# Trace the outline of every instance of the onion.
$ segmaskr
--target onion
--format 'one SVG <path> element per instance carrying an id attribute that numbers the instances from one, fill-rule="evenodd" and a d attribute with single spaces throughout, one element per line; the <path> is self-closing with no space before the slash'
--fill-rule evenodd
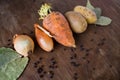
<path id="1" fill-rule="evenodd" d="M 35 30 L 35 35 L 38 43 L 41 48 L 46 51 L 49 52 L 52 50 L 53 50 L 53 41 L 51 37 L 52 37 L 49 32 L 48 32 L 43 28 L 37 24 L 34 24 Z"/>
<path id="2" fill-rule="evenodd" d="M 29 55 L 28 54 L 31 50 L 32 54 L 34 50 L 34 42 L 33 41 L 29 36 L 25 35 L 20 35 L 16 34 L 15 36 L 14 34 L 13 41 L 14 47 L 16 51 L 17 52 L 23 56 L 25 57 Z"/>

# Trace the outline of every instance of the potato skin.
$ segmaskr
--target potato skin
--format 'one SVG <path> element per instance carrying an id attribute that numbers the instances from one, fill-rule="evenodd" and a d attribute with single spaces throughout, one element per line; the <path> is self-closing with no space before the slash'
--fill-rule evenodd
<path id="1" fill-rule="evenodd" d="M 87 28 L 87 22 L 83 16 L 78 12 L 70 11 L 69 11 L 65 13 L 65 15 L 67 18 L 70 24 L 71 28 L 73 31 L 73 32 L 78 33 L 83 33 Z"/>
<path id="2" fill-rule="evenodd" d="M 89 24 L 93 24 L 97 21 L 97 17 L 95 13 L 95 12 L 88 8 L 83 6 L 75 6 L 74 11 L 77 12 L 81 13 L 85 18 Z"/>

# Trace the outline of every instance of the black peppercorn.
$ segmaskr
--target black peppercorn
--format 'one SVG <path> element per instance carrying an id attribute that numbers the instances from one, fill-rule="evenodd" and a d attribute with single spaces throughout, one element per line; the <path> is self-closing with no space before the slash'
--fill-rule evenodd
<path id="1" fill-rule="evenodd" d="M 45 75 L 40 75 L 40 78 L 43 78 L 44 76 Z"/>
<path id="2" fill-rule="evenodd" d="M 37 71 L 38 73 L 42 73 L 43 72 L 43 68 L 39 67 Z"/>
<path id="3" fill-rule="evenodd" d="M 42 60 L 44 58 L 40 57 L 39 60 Z"/>
<path id="4" fill-rule="evenodd" d="M 8 39 L 8 42 L 12 40 L 10 39 Z"/>
<path id="5" fill-rule="evenodd" d="M 89 40 L 92 42 L 95 40 L 93 39 Z"/>

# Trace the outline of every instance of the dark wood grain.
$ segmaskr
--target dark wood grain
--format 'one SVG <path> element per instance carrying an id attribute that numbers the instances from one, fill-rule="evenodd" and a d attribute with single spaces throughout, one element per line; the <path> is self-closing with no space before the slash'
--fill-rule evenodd
<path id="1" fill-rule="evenodd" d="M 53 7 L 53 10 L 59 11 L 64 14 L 66 11 L 73 10 L 74 6 L 80 4 L 80 5 L 84 5 L 86 4 L 86 0 L 0 0 L 0 47 L 4 47 L 2 46 L 13 48 L 12 42 L 12 38 L 14 34 L 26 34 L 33 38 L 35 42 L 35 49 L 34 53 L 29 56 L 30 60 L 25 70 L 20 77 L 19 80 L 120 80 L 120 17 L 120 0 L 91 0 L 92 4 L 97 7 L 100 7 L 102 10 L 102 15 L 110 17 L 112 19 L 112 23 L 110 25 L 106 26 L 102 26 L 89 25 L 87 31 L 81 34 L 75 34 L 74 32 L 74 37 L 76 41 L 77 48 L 76 49 L 72 48 L 68 48 L 61 45 L 54 41 L 55 45 L 53 51 L 48 53 L 48 52 L 43 51 L 38 45 L 35 38 L 34 33 L 34 29 L 33 25 L 34 23 L 38 23 L 42 26 L 41 21 L 38 20 L 39 16 L 37 12 L 42 3 L 47 2 L 51 3 Z M 42 66 L 42 71 L 38 73 L 38 69 L 40 68 L 40 70 Z M 51 78 L 51 72 L 53 75 L 52 71 L 54 74 Z"/>

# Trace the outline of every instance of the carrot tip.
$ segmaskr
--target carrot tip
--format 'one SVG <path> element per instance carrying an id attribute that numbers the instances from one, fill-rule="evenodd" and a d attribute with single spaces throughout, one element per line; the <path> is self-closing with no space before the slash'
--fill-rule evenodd
<path id="1" fill-rule="evenodd" d="M 76 45 L 71 46 L 74 48 L 76 48 Z"/>

